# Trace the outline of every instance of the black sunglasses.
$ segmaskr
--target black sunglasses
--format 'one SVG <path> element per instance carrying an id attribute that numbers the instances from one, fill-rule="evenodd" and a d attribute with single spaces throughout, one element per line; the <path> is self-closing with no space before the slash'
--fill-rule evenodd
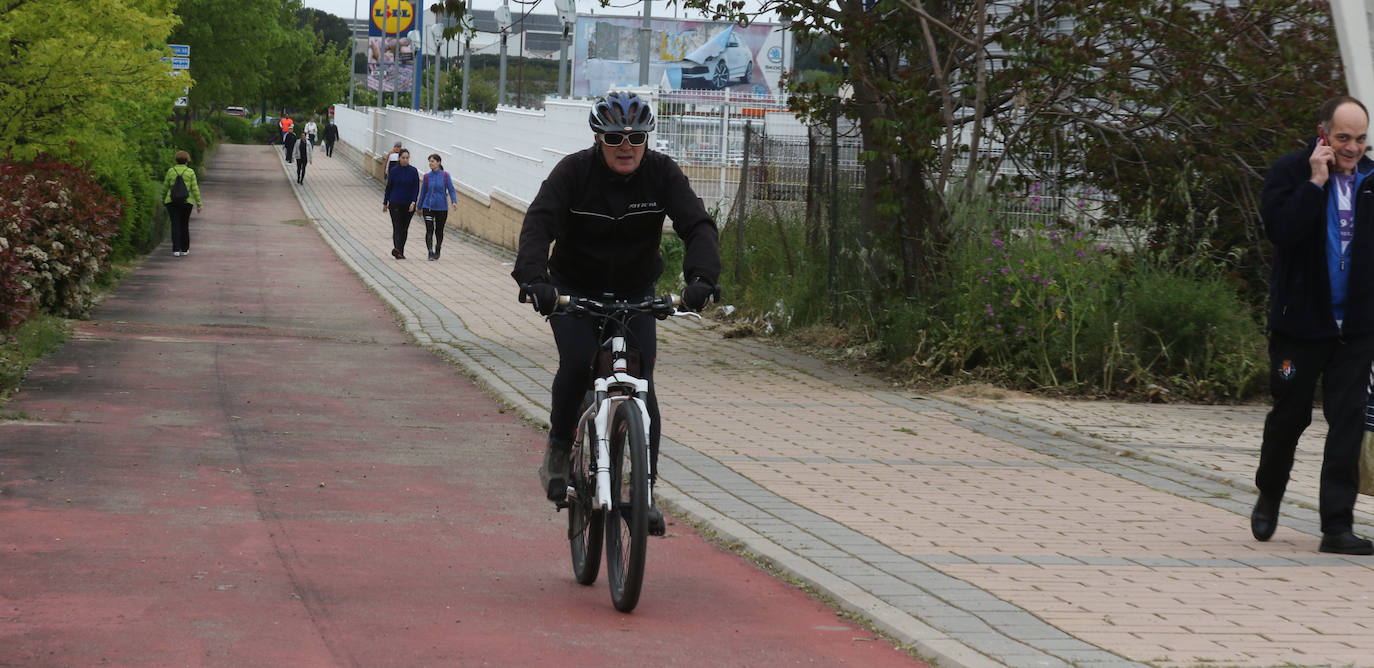
<path id="1" fill-rule="evenodd" d="M 602 143 L 607 146 L 615 147 L 619 146 L 627 140 L 631 146 L 642 146 L 646 144 L 648 133 L 639 131 L 637 132 L 621 132 L 601 133 L 601 139 Z"/>

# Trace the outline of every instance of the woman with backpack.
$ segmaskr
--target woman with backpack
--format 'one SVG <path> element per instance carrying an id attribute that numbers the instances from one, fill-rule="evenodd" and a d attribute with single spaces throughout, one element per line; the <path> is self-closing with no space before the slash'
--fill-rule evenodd
<path id="1" fill-rule="evenodd" d="M 193 202 L 198 213 L 201 209 L 202 203 L 198 187 L 195 171 L 189 167 L 190 154 L 183 150 L 175 153 L 175 165 L 168 169 L 164 177 L 164 204 L 167 210 L 171 224 L 171 238 L 173 249 L 173 256 L 179 257 L 189 255 L 189 219 Z"/>
<path id="2" fill-rule="evenodd" d="M 443 168 L 441 158 L 438 154 L 431 154 L 428 159 L 430 170 L 423 178 L 419 199 L 426 230 L 426 242 L 429 260 L 439 260 L 443 236 L 443 230 L 450 208 L 456 208 L 457 196 L 449 175 Z"/>

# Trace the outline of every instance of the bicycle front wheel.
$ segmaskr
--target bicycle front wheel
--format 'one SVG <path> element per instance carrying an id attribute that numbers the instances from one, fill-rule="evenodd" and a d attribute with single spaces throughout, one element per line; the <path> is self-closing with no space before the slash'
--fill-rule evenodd
<path id="1" fill-rule="evenodd" d="M 649 479 L 648 447 L 638 401 L 625 401 L 619 405 L 611 424 L 610 446 L 612 507 L 606 515 L 606 547 L 607 573 L 613 602 L 617 610 L 628 613 L 636 606 L 641 593 L 647 547 Z"/>
<path id="2" fill-rule="evenodd" d="M 568 507 L 569 537 L 572 564 L 576 581 L 583 585 L 592 585 L 597 578 L 600 567 L 605 513 L 592 507 L 595 490 L 595 456 L 597 439 L 594 424 L 589 420 L 584 423 L 580 440 L 573 446 L 571 468 L 571 487 L 575 490 Z M 588 401 L 584 401 L 581 413 L 585 412 Z"/>

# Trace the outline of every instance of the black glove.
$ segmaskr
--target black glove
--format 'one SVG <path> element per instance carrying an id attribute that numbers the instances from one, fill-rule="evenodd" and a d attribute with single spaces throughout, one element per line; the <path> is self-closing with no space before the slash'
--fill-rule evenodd
<path id="1" fill-rule="evenodd" d="M 554 286 L 546 282 L 523 284 L 520 294 L 520 302 L 525 303 L 532 303 L 535 310 L 542 315 L 547 316 L 553 313 L 558 301 L 558 291 Z"/>
<path id="2" fill-rule="evenodd" d="M 715 285 L 703 278 L 697 277 L 684 289 L 681 297 L 683 304 L 688 310 L 698 312 L 705 308 L 718 293 L 718 289 Z"/>

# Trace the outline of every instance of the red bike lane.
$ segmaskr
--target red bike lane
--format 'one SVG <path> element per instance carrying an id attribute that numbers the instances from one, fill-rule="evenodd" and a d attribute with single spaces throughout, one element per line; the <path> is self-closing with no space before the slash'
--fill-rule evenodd
<path id="1" fill-rule="evenodd" d="M 573 581 L 563 516 L 541 499 L 535 473 L 544 438 L 438 356 L 409 342 L 382 301 L 340 262 L 303 217 L 274 153 L 263 147 L 221 147 L 202 186 L 207 208 L 192 218 L 192 254 L 182 259 L 160 249 L 86 320 L 60 352 L 34 367 L 0 426 L 0 665 L 395 666 L 656 665 L 924 665 L 811 597 L 704 539 L 683 522 L 670 524 L 668 538 L 651 539 L 643 597 L 632 615 L 614 611 L 603 575 L 589 588 Z M 377 234 L 391 234 L 378 207 Z"/>

